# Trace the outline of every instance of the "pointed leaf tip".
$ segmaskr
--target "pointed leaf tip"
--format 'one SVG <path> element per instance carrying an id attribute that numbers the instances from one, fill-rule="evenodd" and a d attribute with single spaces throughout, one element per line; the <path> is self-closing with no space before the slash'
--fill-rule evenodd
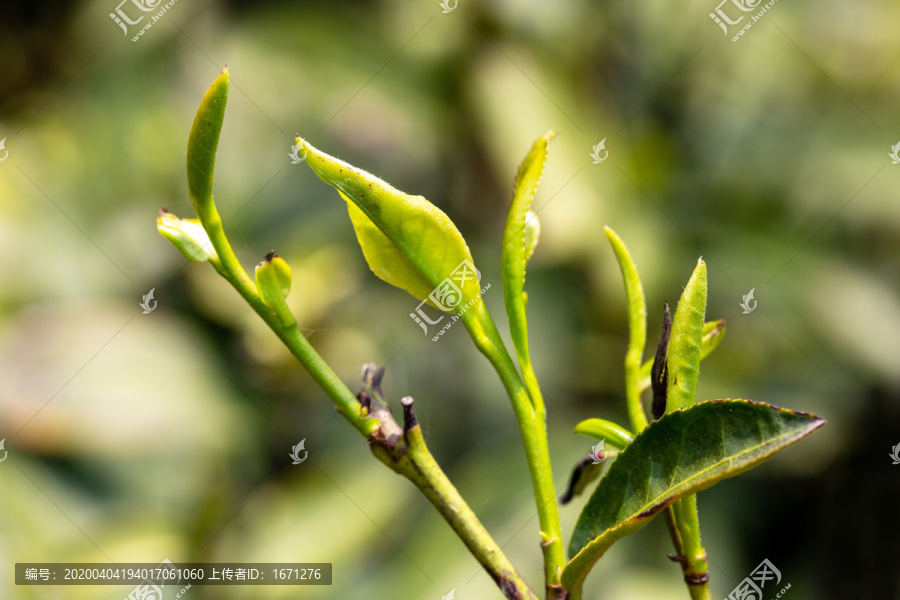
<path id="1" fill-rule="evenodd" d="M 227 68 L 216 79 L 204 94 L 194 120 L 188 140 L 187 153 L 187 175 L 190 198 L 199 218 L 205 225 L 218 217 L 213 201 L 213 188 L 216 154 L 226 108 L 229 86 L 229 78 Z"/>
<path id="2" fill-rule="evenodd" d="M 666 361 L 668 376 L 666 393 L 667 411 L 686 407 L 694 403 L 698 380 L 704 333 L 704 323 L 707 300 L 707 268 L 701 257 L 686 286 L 673 316 L 671 335 Z"/>
<path id="3" fill-rule="evenodd" d="M 514 184 L 513 196 L 503 233 L 502 244 L 502 272 L 505 302 L 508 316 L 510 320 L 510 329 L 520 366 L 527 371 L 530 367 L 524 294 L 526 267 L 535 250 L 540 234 L 540 224 L 536 214 L 530 209 L 542 177 L 549 150 L 549 144 L 556 134 L 552 131 L 548 131 L 536 140 L 518 169 Z"/>
<path id="4" fill-rule="evenodd" d="M 720 481 L 750 469 L 824 425 L 825 420 L 815 415 L 781 408 L 760 402 L 727 399 L 706 401 L 665 415 L 638 434 L 613 463 L 596 488 L 578 519 L 569 550 L 574 557 L 563 569 L 562 582 L 567 590 L 577 589 L 596 562 L 614 542 L 640 529 L 667 506 L 677 500 L 708 488 Z"/>
<path id="5" fill-rule="evenodd" d="M 315 148 L 303 138 L 297 139 L 306 153 L 305 163 L 321 179 L 337 189 L 346 202 L 355 231 L 367 262 L 374 273 L 387 282 L 406 290 L 420 300 L 427 300 L 433 306 L 448 313 L 466 306 L 477 308 L 462 313 L 463 320 L 471 322 L 483 309 L 480 297 L 480 274 L 475 268 L 471 254 L 461 233 L 446 214 L 423 197 L 406 194 L 379 178 Z M 444 291 L 454 291 L 449 296 L 437 293 L 439 288 Z"/>

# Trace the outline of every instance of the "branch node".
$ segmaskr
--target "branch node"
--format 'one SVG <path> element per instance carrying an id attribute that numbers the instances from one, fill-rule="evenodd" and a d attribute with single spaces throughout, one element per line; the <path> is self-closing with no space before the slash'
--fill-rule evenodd
<path id="1" fill-rule="evenodd" d="M 412 397 L 407 396 L 401 399 L 401 403 L 403 407 L 404 427 L 403 425 L 404 433 L 415 427 L 418 426 L 418 422 L 413 405 L 414 401 Z"/>
<path id="2" fill-rule="evenodd" d="M 684 579 L 687 585 L 699 586 L 704 585 L 709 582 L 710 577 L 708 572 L 703 572 L 705 573 L 699 574 L 685 575 Z"/>

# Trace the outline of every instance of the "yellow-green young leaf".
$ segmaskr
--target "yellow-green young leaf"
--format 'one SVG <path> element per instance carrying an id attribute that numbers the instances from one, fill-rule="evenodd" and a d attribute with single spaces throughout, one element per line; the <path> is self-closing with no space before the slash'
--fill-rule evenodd
<path id="1" fill-rule="evenodd" d="M 520 166 L 515 180 L 513 198 L 507 217 L 502 240 L 502 276 L 506 309 L 510 324 L 510 332 L 521 368 L 527 373 L 531 371 L 528 345 L 526 311 L 526 300 L 524 294 L 525 271 L 527 263 L 533 253 L 538 241 L 540 229 L 536 214 L 530 210 L 536 192 L 541 179 L 548 152 L 549 143 L 555 136 L 555 132 L 549 131 L 535 141 L 530 151 Z"/>
<path id="2" fill-rule="evenodd" d="M 628 430 L 613 422 L 603 419 L 595 418 L 591 418 L 577 424 L 575 428 L 576 433 L 604 441 L 617 450 L 624 450 L 626 446 L 633 441 L 633 436 Z"/>
<path id="3" fill-rule="evenodd" d="M 324 181 L 337 189 L 345 199 L 349 199 L 358 211 L 350 210 L 350 215 L 369 265 L 378 276 L 392 284 L 408 291 L 420 300 L 428 299 L 431 304 L 442 310 L 457 311 L 467 307 L 463 320 L 471 323 L 482 310 L 467 310 L 473 306 L 481 307 L 479 276 L 465 240 L 448 216 L 423 197 L 406 194 L 380 179 L 323 152 L 298 137 L 295 142 L 304 148 L 306 155 L 305 163 Z M 397 252 L 389 251 L 385 238 L 396 248 Z M 363 221 L 363 216 L 370 221 L 375 230 Z M 376 229 L 383 237 L 376 235 Z"/>
<path id="4" fill-rule="evenodd" d="M 704 323 L 701 351 L 701 360 L 705 359 L 711 352 L 717 348 L 724 338 L 726 327 L 726 322 L 723 318 L 718 320 Z"/>
<path id="5" fill-rule="evenodd" d="M 525 222 L 524 246 L 526 251 L 525 262 L 527 264 L 533 255 L 540 238 L 541 229 L 539 220 L 535 212 L 529 209 L 526 215 Z"/>
<path id="6" fill-rule="evenodd" d="M 291 270 L 288 264 L 273 251 L 266 255 L 266 259 L 257 265 L 255 273 L 256 286 L 263 302 L 277 314 L 284 325 L 292 323 L 294 319 L 287 306 L 285 299 L 290 291 L 291 283 Z"/>
<path id="7" fill-rule="evenodd" d="M 705 359 L 712 351 L 716 349 L 723 339 L 726 331 L 726 322 L 723 318 L 716 321 L 711 321 L 704 323 L 704 331 L 701 350 L 701 360 Z M 639 392 L 642 393 L 650 387 L 650 378 L 654 360 L 650 359 L 641 365 L 639 384 Z"/>
<path id="8" fill-rule="evenodd" d="M 569 547 L 572 560 L 563 568 L 562 583 L 565 589 L 571 591 L 579 589 L 592 566 L 616 541 L 638 530 L 676 500 L 703 490 L 726 478 L 731 477 L 755 466 L 825 424 L 824 419 L 811 414 L 793 411 L 762 403 L 729 399 L 703 402 L 666 414 L 635 436 L 634 440 L 615 460 L 597 486 L 578 519 Z"/>
<path id="9" fill-rule="evenodd" d="M 640 431 L 648 424 L 640 398 L 640 366 L 646 342 L 647 318 L 646 300 L 637 269 L 622 239 L 609 227 L 603 228 L 617 257 L 625 284 L 627 309 L 629 326 L 629 343 L 625 358 L 625 375 L 626 399 L 631 422 L 635 431 Z"/>
<path id="10" fill-rule="evenodd" d="M 226 67 L 206 92 L 196 114 L 189 137 L 187 151 L 187 177 L 190 197 L 200 221 L 207 227 L 211 223 L 216 224 L 219 219 L 213 201 L 213 188 L 216 153 L 226 108 L 229 85 L 229 73 Z"/>
<path id="11" fill-rule="evenodd" d="M 214 261 L 218 259 L 216 252 L 211 243 L 209 237 L 198 219 L 182 219 L 162 208 L 157 221 L 157 227 L 160 234 L 169 241 L 188 259 L 197 262 Z"/>
<path id="12" fill-rule="evenodd" d="M 679 302 L 672 323 L 671 335 L 667 354 L 668 382 L 666 398 L 667 412 L 687 407 L 694 403 L 699 373 L 707 296 L 707 269 L 704 261 L 700 258 Z"/>
<path id="13" fill-rule="evenodd" d="M 350 218 L 365 258 L 372 272 L 380 278 L 390 284 L 405 290 L 418 299 L 426 299 L 434 289 L 422 273 L 376 225 L 345 195 L 339 191 L 340 196 L 346 201 Z M 435 304 L 429 301 L 432 306 Z"/>

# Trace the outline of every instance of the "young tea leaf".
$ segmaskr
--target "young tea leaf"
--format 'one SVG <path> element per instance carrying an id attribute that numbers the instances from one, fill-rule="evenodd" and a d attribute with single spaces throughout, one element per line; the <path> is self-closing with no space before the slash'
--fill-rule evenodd
<path id="1" fill-rule="evenodd" d="M 374 274 L 384 281 L 394 286 L 405 290 L 419 300 L 426 299 L 434 288 L 422 273 L 378 227 L 345 195 L 339 191 L 342 198 L 346 201 L 349 215 L 359 243 L 367 263 Z"/>
<path id="2" fill-rule="evenodd" d="M 609 227 L 603 228 L 617 257 L 625 284 L 629 327 L 629 342 L 625 360 L 626 396 L 629 413 L 634 430 L 639 431 L 648 424 L 640 398 L 639 380 L 641 362 L 646 341 L 647 317 L 646 300 L 637 269 L 622 239 Z"/>
<path id="3" fill-rule="evenodd" d="M 704 323 L 701 350 L 701 361 L 707 357 L 711 352 L 717 348 L 724 338 L 726 326 L 726 322 L 723 318 L 718 320 Z"/>
<path id="4" fill-rule="evenodd" d="M 229 86 L 229 73 L 226 67 L 205 93 L 197 112 L 189 136 L 187 150 L 187 177 L 190 197 L 198 217 L 207 229 L 211 223 L 216 224 L 220 221 L 213 202 L 213 189 L 216 154 L 226 108 Z"/>
<path id="5" fill-rule="evenodd" d="M 526 266 L 537 244 L 540 228 L 537 217 L 530 209 L 534 197 L 541 179 L 548 152 L 550 142 L 556 134 L 551 131 L 538 138 L 519 168 L 515 181 L 513 198 L 504 229 L 502 243 L 502 275 L 505 303 L 510 325 L 510 332 L 518 359 L 523 371 L 528 372 L 530 368 L 524 288 Z"/>
<path id="6" fill-rule="evenodd" d="M 375 274 L 391 284 L 406 290 L 420 300 L 431 297 L 431 304 L 445 311 L 464 306 L 481 305 L 479 281 L 468 246 L 459 231 L 446 214 L 421 196 L 413 196 L 400 191 L 378 178 L 319 150 L 298 136 L 295 142 L 305 150 L 305 162 L 322 180 L 336 188 L 348 203 L 351 219 L 367 261 Z M 482 314 L 480 310 L 466 311 L 463 320 L 474 319 L 475 314 Z"/>
<path id="7" fill-rule="evenodd" d="M 704 323 L 704 332 L 701 350 L 701 360 L 704 360 L 712 351 L 716 349 L 723 339 L 726 331 L 726 322 L 723 318 L 719 320 Z M 640 393 L 642 393 L 651 387 L 651 373 L 654 363 L 654 359 L 650 359 L 642 364 L 640 371 L 639 386 Z"/>
<path id="8" fill-rule="evenodd" d="M 575 428 L 576 433 L 594 438 L 598 440 L 603 440 L 612 447 L 621 451 L 635 439 L 630 432 L 616 423 L 603 419 L 595 418 L 591 418 L 578 423 Z"/>
<path id="9" fill-rule="evenodd" d="M 668 380 L 667 385 L 667 412 L 687 407 L 694 403 L 699 373 L 707 296 L 707 270 L 705 262 L 700 259 L 679 301 L 672 323 L 672 328 L 667 357 Z"/>
<path id="10" fill-rule="evenodd" d="M 218 257 L 205 230 L 198 219 L 182 219 L 162 208 L 157 221 L 157 227 L 160 234 L 169 241 L 188 259 L 195 262 L 216 261 Z"/>
<path id="11" fill-rule="evenodd" d="M 598 485 L 579 517 L 569 548 L 572 559 L 563 569 L 562 582 L 567 590 L 579 589 L 592 566 L 614 542 L 642 528 L 657 514 L 676 500 L 708 488 L 720 481 L 751 468 L 825 424 L 825 420 L 815 415 L 783 409 L 764 403 L 730 399 L 701 402 L 684 409 L 668 413 L 641 432 L 616 459 Z"/>

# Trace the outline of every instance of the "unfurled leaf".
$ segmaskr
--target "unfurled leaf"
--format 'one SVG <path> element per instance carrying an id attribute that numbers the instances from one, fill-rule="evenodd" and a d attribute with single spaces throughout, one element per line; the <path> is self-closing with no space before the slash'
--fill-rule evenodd
<path id="1" fill-rule="evenodd" d="M 587 503 L 577 522 L 569 548 L 572 559 L 564 568 L 562 578 L 564 587 L 569 590 L 579 588 L 589 570 L 614 542 L 642 528 L 657 514 L 677 499 L 707 489 L 719 481 L 751 468 L 825 424 L 824 419 L 811 414 L 791 411 L 766 404 L 740 400 L 716 400 L 695 404 L 686 409 L 668 413 L 638 434 L 610 467 Z"/>
<path id="2" fill-rule="evenodd" d="M 209 237 L 198 219 L 182 219 L 162 208 L 157 221 L 157 227 L 160 234 L 169 241 L 188 259 L 197 262 L 204 262 L 210 260 L 217 261 L 217 254 L 210 241 Z"/>
<path id="3" fill-rule="evenodd" d="M 374 274 L 391 285 L 405 290 L 417 299 L 425 299 L 434 289 L 422 273 L 399 249 L 352 201 L 339 191 L 340 196 L 346 201 L 350 218 L 359 243 L 367 263 Z"/>
<path id="4" fill-rule="evenodd" d="M 707 296 L 707 270 L 705 262 L 700 259 L 679 301 L 672 323 L 671 337 L 667 354 L 668 383 L 667 388 L 667 412 L 687 407 L 694 403 L 698 380 Z"/>
<path id="5" fill-rule="evenodd" d="M 556 135 L 550 130 L 536 141 L 520 166 L 515 181 L 512 201 L 504 229 L 502 241 L 502 275 L 505 303 L 510 325 L 510 332 L 520 365 L 527 374 L 531 370 L 528 343 L 526 311 L 526 300 L 524 288 L 526 266 L 533 253 L 538 241 L 540 229 L 536 214 L 531 211 L 531 206 L 542 176 L 550 142 Z"/>
<path id="6" fill-rule="evenodd" d="M 628 430 L 613 422 L 603 419 L 595 418 L 591 418 L 578 423 L 575 428 L 576 433 L 594 438 L 598 440 L 603 440 L 612 447 L 621 451 L 633 440 L 633 436 Z"/>
<path id="7" fill-rule="evenodd" d="M 446 214 L 421 196 L 413 196 L 396 189 L 384 181 L 323 152 L 298 137 L 295 142 L 307 152 L 305 162 L 322 180 L 336 188 L 353 206 L 349 208 L 351 219 L 368 263 L 375 274 L 391 284 L 406 290 L 420 300 L 429 299 L 430 304 L 447 311 L 481 305 L 479 281 L 468 246 L 459 231 Z M 474 319 L 481 310 L 466 310 L 463 320 Z M 396 248 L 391 249 L 387 241 Z"/>
<path id="8" fill-rule="evenodd" d="M 197 111 L 189 136 L 187 150 L 187 177 L 190 197 L 198 217 L 208 230 L 211 225 L 220 227 L 219 218 L 213 203 L 213 187 L 216 153 L 226 108 L 229 85 L 229 73 L 226 67 L 206 92 Z"/>

